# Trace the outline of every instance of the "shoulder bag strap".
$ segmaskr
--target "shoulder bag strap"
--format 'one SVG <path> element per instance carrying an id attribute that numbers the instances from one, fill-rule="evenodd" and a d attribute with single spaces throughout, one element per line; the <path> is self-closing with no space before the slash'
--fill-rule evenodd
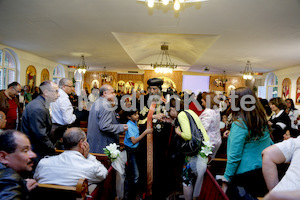
<path id="1" fill-rule="evenodd" d="M 201 129 L 198 127 L 194 119 L 191 115 L 191 114 L 186 111 L 184 111 L 186 114 L 189 120 L 190 124 L 190 128 L 192 128 L 192 123 L 194 123 L 195 127 L 199 129 L 201 133 L 202 133 Z M 193 133 L 192 129 L 191 132 L 192 133 Z"/>

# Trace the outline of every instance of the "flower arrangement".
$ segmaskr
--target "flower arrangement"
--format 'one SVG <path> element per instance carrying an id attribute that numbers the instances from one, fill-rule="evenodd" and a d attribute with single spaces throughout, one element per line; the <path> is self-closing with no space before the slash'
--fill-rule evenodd
<path id="1" fill-rule="evenodd" d="M 201 148 L 200 155 L 207 163 L 208 161 L 208 157 L 211 153 L 212 155 L 212 149 L 214 146 L 209 142 L 211 141 L 203 141 L 203 146 Z"/>
<path id="2" fill-rule="evenodd" d="M 120 150 L 118 150 L 119 145 L 116 144 L 116 143 L 112 143 L 107 146 L 105 147 L 107 148 L 103 148 L 104 152 L 111 161 L 113 161 L 117 159 L 120 154 Z"/>

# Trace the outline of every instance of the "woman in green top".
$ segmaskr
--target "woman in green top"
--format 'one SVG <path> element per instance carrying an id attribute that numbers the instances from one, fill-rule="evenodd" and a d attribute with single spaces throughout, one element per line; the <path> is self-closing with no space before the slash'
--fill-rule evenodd
<path id="1" fill-rule="evenodd" d="M 198 197 L 200 193 L 204 175 L 207 167 L 207 160 L 203 159 L 200 155 L 200 150 L 198 155 L 192 156 L 186 156 L 182 174 L 183 182 L 183 189 L 185 200 L 190 200 Z M 175 129 L 176 134 L 178 135 L 186 141 L 192 139 L 191 129 L 188 117 L 184 111 L 178 113 L 174 105 L 172 105 L 172 99 L 170 105 L 170 115 L 173 119 L 177 118 L 178 121 L 177 126 Z M 186 110 L 193 118 L 197 126 L 202 132 L 204 141 L 209 141 L 209 137 L 206 132 L 197 114 L 193 111 L 189 109 L 190 110 Z M 182 109 L 183 110 L 183 105 L 181 105 Z M 192 186 L 195 181 L 194 187 Z"/>
<path id="2" fill-rule="evenodd" d="M 270 137 L 268 123 L 264 109 L 254 93 L 250 88 L 242 87 L 232 91 L 231 100 L 233 121 L 227 143 L 227 163 L 222 188 L 226 192 L 230 199 L 233 199 L 236 194 L 234 189 L 238 186 L 244 187 L 247 193 L 254 197 L 263 196 L 267 191 L 264 179 L 262 173 L 262 158 L 261 154 L 264 149 L 272 144 L 272 141 Z"/>

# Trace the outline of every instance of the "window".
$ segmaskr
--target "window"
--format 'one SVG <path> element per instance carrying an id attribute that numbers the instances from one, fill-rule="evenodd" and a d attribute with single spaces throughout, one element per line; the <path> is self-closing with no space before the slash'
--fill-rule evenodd
<path id="1" fill-rule="evenodd" d="M 16 75 L 17 69 L 16 64 L 16 60 L 12 53 L 8 50 L 7 49 L 4 49 L 0 50 L 0 90 L 5 89 L 7 88 L 8 84 L 12 83 L 12 82 L 16 81 Z"/>
<path id="2" fill-rule="evenodd" d="M 64 78 L 65 77 L 64 68 L 60 65 L 59 65 L 55 67 L 53 71 L 53 80 L 52 78 L 53 82 L 55 82 L 57 84 L 59 83 L 60 79 Z"/>
<path id="3" fill-rule="evenodd" d="M 278 80 L 277 76 L 273 73 L 272 72 L 267 75 L 265 83 L 266 87 L 266 92 L 267 100 L 270 100 L 272 98 L 278 97 Z"/>

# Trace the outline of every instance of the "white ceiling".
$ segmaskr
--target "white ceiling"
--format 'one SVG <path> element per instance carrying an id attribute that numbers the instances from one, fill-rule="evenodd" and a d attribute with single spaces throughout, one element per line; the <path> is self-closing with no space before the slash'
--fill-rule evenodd
<path id="1" fill-rule="evenodd" d="M 165 41 L 169 46 L 169 52 L 173 62 L 184 67 L 190 71 L 202 72 L 205 67 L 210 67 L 212 72 L 239 73 L 244 67 L 247 60 L 251 61 L 253 69 L 258 72 L 266 72 L 290 66 L 300 65 L 300 0 L 212 0 L 187 6 L 176 13 L 171 6 L 164 8 L 162 6 L 151 9 L 144 4 L 135 0 L 0 0 L 0 43 L 23 50 L 66 65 L 77 65 L 81 54 L 85 55 L 87 64 L 91 67 L 90 70 L 103 70 L 103 66 L 112 71 L 121 71 L 136 70 L 155 62 L 160 52 L 160 47 Z"/>

